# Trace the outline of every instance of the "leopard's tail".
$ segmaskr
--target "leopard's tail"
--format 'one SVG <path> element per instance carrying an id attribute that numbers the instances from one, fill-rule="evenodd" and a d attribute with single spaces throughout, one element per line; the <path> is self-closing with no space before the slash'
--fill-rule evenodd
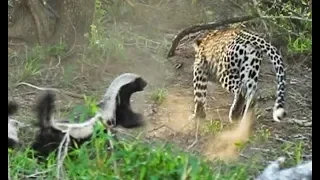
<path id="1" fill-rule="evenodd" d="M 285 94 L 286 78 L 286 74 L 282 56 L 278 50 L 278 49 L 268 42 L 265 39 L 246 31 L 241 31 L 239 35 L 239 37 L 243 37 L 243 40 L 251 42 L 250 44 L 257 48 L 261 49 L 269 58 L 273 66 L 276 73 L 277 90 L 276 91 L 276 99 L 273 110 L 273 120 L 277 122 L 278 122 L 283 119 L 286 115 L 286 113 L 284 107 L 284 102 L 285 104 L 284 98 Z"/>

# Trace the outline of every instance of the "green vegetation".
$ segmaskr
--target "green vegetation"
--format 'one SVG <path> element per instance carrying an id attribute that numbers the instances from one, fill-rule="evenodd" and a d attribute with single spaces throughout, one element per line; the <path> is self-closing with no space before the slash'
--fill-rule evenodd
<path id="1" fill-rule="evenodd" d="M 18 55 L 16 53 L 8 54 L 9 64 L 9 90 L 15 89 L 18 82 L 27 82 L 42 86 L 59 88 L 83 95 L 85 101 L 77 102 L 71 98 L 64 99 L 62 103 L 67 103 L 68 105 L 79 104 L 74 109 L 67 113 L 71 122 L 75 115 L 79 115 L 81 123 L 97 111 L 95 96 L 106 89 L 106 79 L 117 73 L 134 69 L 138 72 L 156 74 L 159 70 L 162 78 L 165 71 L 161 65 L 165 63 L 164 57 L 170 45 L 170 41 L 179 30 L 196 23 L 213 21 L 217 17 L 212 4 L 206 6 L 204 1 L 195 0 L 172 3 L 162 1 L 143 3 L 136 1 L 115 1 L 111 4 L 106 4 L 99 0 L 95 0 L 95 14 L 89 33 L 85 35 L 88 39 L 88 43 L 82 52 L 74 53 L 73 57 L 67 60 L 62 58 L 67 52 L 66 44 L 62 42 L 48 47 L 35 46 Z M 63 162 L 64 177 L 70 179 L 108 179 L 112 180 L 121 179 L 146 179 L 150 180 L 163 179 L 200 179 L 245 180 L 254 177 L 265 167 L 267 160 L 273 160 L 280 156 L 287 156 L 286 166 L 292 166 L 302 161 L 305 147 L 302 141 L 295 141 L 282 143 L 270 143 L 273 134 L 271 128 L 263 126 L 257 122 L 258 126 L 248 142 L 235 142 L 239 152 L 249 151 L 253 155 L 249 157 L 241 156 L 239 161 L 234 162 L 210 161 L 205 160 L 202 156 L 192 152 L 186 152 L 180 147 L 163 141 L 139 139 L 120 134 L 120 141 L 116 142 L 113 138 L 106 134 L 102 134 L 101 129 L 97 127 L 95 134 L 90 141 L 70 153 Z M 289 54 L 312 54 L 312 22 L 308 21 L 286 18 L 269 18 L 266 22 L 271 33 L 282 37 Z M 13 150 L 8 150 L 9 164 L 9 172 L 11 179 L 35 178 L 40 179 L 57 179 L 57 158 L 54 153 L 49 156 L 46 162 L 37 162 L 32 156 L 33 152 L 24 144 L 23 149 Z M 312 18 L 310 10 L 304 5 L 305 1 L 301 1 L 302 5 L 289 1 L 284 7 L 260 5 L 262 10 L 267 16 L 290 16 L 298 13 L 300 18 Z M 162 105 L 168 94 L 167 89 L 155 87 L 147 98 L 158 105 Z M 216 134 L 224 130 L 225 126 L 217 116 L 214 121 L 205 124 L 202 133 Z M 27 100 L 22 98 L 22 102 L 29 105 L 30 97 L 24 94 L 31 93 L 29 89 L 17 89 L 19 96 L 26 96 Z M 19 119 L 35 119 L 30 110 L 22 109 Z M 23 142 L 29 142 L 33 140 L 29 133 L 21 135 Z M 115 148 L 112 152 L 108 150 L 107 146 L 111 140 Z M 121 67 L 126 67 L 116 72 L 114 62 Z M 137 2 L 133 5 L 129 2 Z M 254 146 L 256 150 L 250 150 Z M 258 24 L 262 25 L 260 19 Z"/>
<path id="2" fill-rule="evenodd" d="M 96 126 L 95 132 L 91 140 L 79 148 L 69 153 L 63 164 L 66 171 L 65 178 L 76 179 L 90 179 L 93 177 L 100 179 L 193 179 L 211 179 L 218 178 L 247 179 L 248 175 L 245 169 L 249 167 L 243 165 L 236 167 L 232 172 L 215 172 L 207 162 L 180 150 L 172 145 L 168 145 L 164 146 L 160 143 L 152 144 L 138 140 L 131 141 L 127 140 L 116 141 L 110 136 L 104 133 L 102 127 Z M 29 178 L 34 177 L 38 178 L 53 179 L 57 178 L 57 159 L 54 152 L 49 155 L 46 162 L 37 162 L 33 157 L 33 151 L 28 148 L 22 151 L 8 150 L 10 170 L 10 177 L 14 179 Z M 85 97 L 85 105 L 75 107 L 71 114 L 72 115 L 80 113 L 81 121 L 85 118 L 93 115 L 96 111 L 96 102 L 93 98 Z M 110 141 L 113 145 L 114 150 L 111 152 L 108 147 Z M 226 167 L 230 166 L 225 164 Z"/>
<path id="3" fill-rule="evenodd" d="M 59 43 L 48 47 L 44 47 L 37 45 L 28 50 L 24 54 L 19 56 L 20 57 L 16 57 L 18 61 L 23 61 L 17 63 L 18 68 L 17 66 L 18 71 L 17 75 L 13 76 L 16 82 L 20 82 L 24 81 L 29 78 L 39 76 L 41 75 L 41 65 L 45 59 L 49 58 L 50 56 L 57 57 L 62 56 L 65 52 L 66 54 L 65 44 L 63 43 Z"/>
<path id="4" fill-rule="evenodd" d="M 167 93 L 165 89 L 157 89 L 156 91 L 152 93 L 151 98 L 152 101 L 159 105 L 162 104 L 165 99 L 166 95 L 166 93 Z"/>
<path id="5" fill-rule="evenodd" d="M 308 54 L 312 53 L 312 11 L 309 5 L 310 0 L 303 0 L 301 1 L 276 1 L 276 3 L 272 4 L 274 2 L 268 1 L 264 1 L 260 4 L 260 8 L 263 9 L 264 13 L 272 18 L 268 21 L 273 35 L 285 35 L 281 38 L 287 43 L 288 53 L 303 53 Z"/>
<path id="6" fill-rule="evenodd" d="M 90 179 L 94 177 L 98 179 L 172 179 L 192 179 L 196 180 L 207 179 L 228 179 L 243 180 L 249 177 L 248 171 L 252 171 L 254 165 L 237 164 L 228 164 L 221 162 L 216 162 L 213 166 L 207 162 L 182 151 L 170 145 L 164 146 L 160 144 L 151 145 L 145 142 L 137 141 L 124 141 L 116 142 L 106 135 L 101 136 L 100 134 L 99 138 L 93 137 L 91 141 L 85 144 L 80 148 L 69 154 L 73 157 L 67 157 L 64 162 L 64 167 L 66 170 L 65 178 L 74 179 Z M 10 163 L 10 174 L 11 178 L 16 179 L 36 177 L 40 179 L 55 179 L 57 171 L 56 159 L 53 154 L 49 157 L 45 163 L 37 163 L 35 159 L 27 157 L 32 151 L 28 149 L 24 151 L 8 151 Z M 115 150 L 110 154 L 105 146 L 109 140 L 113 141 Z"/>
<path id="7" fill-rule="evenodd" d="M 196 156 L 182 150 L 178 147 L 171 144 L 164 145 L 160 142 L 149 142 L 140 140 L 134 137 L 120 138 L 120 141 L 115 141 L 112 136 L 104 133 L 102 127 L 96 126 L 93 138 L 80 147 L 70 152 L 63 162 L 64 173 L 62 178 L 75 179 L 111 179 L 156 179 L 192 179 L 197 180 L 208 179 L 243 180 L 248 179 L 258 173 L 263 167 L 253 156 L 244 162 L 224 162 L 217 160 L 213 162 L 204 160 L 201 156 Z M 10 176 L 13 179 L 36 178 L 41 179 L 56 179 L 58 170 L 57 161 L 59 161 L 53 152 L 45 162 L 38 162 L 33 156 L 33 151 L 26 146 L 23 150 L 12 150 L 8 149 Z M 73 110 L 71 114 L 81 114 L 80 122 L 85 118 L 93 115 L 96 111 L 96 101 L 90 97 L 85 97 L 85 102 L 83 106 L 76 106 Z M 281 152 L 286 154 L 293 152 L 292 160 L 287 163 L 289 166 L 300 162 L 303 144 L 299 143 L 298 145 L 284 144 L 281 148 Z M 269 137 L 269 133 L 268 129 L 263 128 L 253 135 L 254 138 L 249 143 L 253 143 L 257 140 L 265 140 Z M 239 151 L 245 148 L 248 143 L 244 144 L 240 142 L 234 145 L 238 147 Z M 109 147 L 110 142 L 114 145 L 112 152 Z M 215 123 L 211 126 L 219 126 L 219 123 Z M 219 131 L 217 127 L 213 130 Z"/>

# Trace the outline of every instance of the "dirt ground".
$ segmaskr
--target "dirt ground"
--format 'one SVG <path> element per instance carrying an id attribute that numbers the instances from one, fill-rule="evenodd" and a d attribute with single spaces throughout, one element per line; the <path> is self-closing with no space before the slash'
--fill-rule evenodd
<path id="1" fill-rule="evenodd" d="M 41 87 L 49 87 L 78 94 L 101 98 L 110 81 L 121 73 L 128 72 L 138 73 L 150 83 L 144 92 L 134 94 L 132 105 L 135 110 L 144 114 L 147 124 L 145 128 L 129 132 L 135 135 L 140 134 L 142 139 L 151 140 L 160 140 L 164 143 L 173 143 L 188 151 L 210 156 L 217 156 L 224 159 L 234 158 L 247 159 L 253 155 L 264 161 L 272 160 L 281 155 L 289 156 L 294 160 L 298 155 L 305 159 L 312 159 L 312 127 L 302 127 L 290 121 L 295 120 L 312 121 L 312 85 L 311 81 L 312 71 L 300 64 L 293 64 L 287 65 L 286 107 L 288 115 L 286 119 L 279 123 L 272 122 L 272 108 L 275 98 L 275 76 L 267 57 L 263 62 L 258 91 L 258 108 L 255 113 L 257 118 L 252 122 L 241 125 L 234 124 L 230 125 L 227 116 L 232 100 L 232 95 L 227 93 L 216 83 L 211 83 L 208 87 L 208 112 L 206 120 L 200 121 L 198 143 L 189 149 L 188 148 L 194 141 L 195 137 L 196 123 L 188 118 L 192 113 L 193 109 L 192 66 L 194 53 L 190 42 L 178 47 L 176 56 L 170 59 L 165 59 L 166 51 L 156 52 L 150 48 L 141 49 L 127 44 L 123 50 L 127 55 L 126 60 L 105 57 L 93 58 L 88 58 L 84 52 L 76 54 L 60 62 L 57 58 L 47 57 L 41 62 L 41 72 L 23 79 L 19 77 L 25 69 L 21 69 L 21 64 L 25 61 L 25 57 L 20 55 L 12 46 L 12 53 L 8 55 L 9 60 L 8 73 L 9 86 L 8 91 L 9 98 L 17 101 L 22 107 L 15 118 L 30 125 L 30 128 L 21 128 L 21 133 L 34 133 L 32 124 L 35 120 L 32 109 L 37 95 L 42 91 L 23 85 L 16 85 L 20 82 L 26 82 Z M 83 103 L 83 99 L 70 96 L 63 92 L 58 92 L 57 116 L 65 116 L 68 111 L 77 104 Z M 168 23 L 164 18 L 161 29 L 157 30 L 156 35 L 167 39 L 167 46 L 177 29 L 181 28 Z M 165 90 L 164 101 L 159 105 L 150 98 L 155 91 L 160 88 Z M 31 135 L 22 136 L 27 142 L 33 139 Z M 251 134 L 249 126 L 252 123 L 254 127 Z M 150 35 L 146 33 L 144 38 L 148 39 Z M 247 139 L 248 143 L 242 144 Z M 142 30 L 137 27 L 136 31 Z M 182 65 L 179 69 L 175 67 Z"/>
<path id="2" fill-rule="evenodd" d="M 301 66 L 297 70 L 294 65 L 287 69 L 287 92 L 286 107 L 288 114 L 287 118 L 279 123 L 272 122 L 272 109 L 275 98 L 275 77 L 270 63 L 266 57 L 264 60 L 259 82 L 258 99 L 258 107 L 255 113 L 254 119 L 249 119 L 249 123 L 241 124 L 236 123 L 231 125 L 228 121 L 228 113 L 232 100 L 232 95 L 224 91 L 219 84 L 211 82 L 208 87 L 208 112 L 206 120 L 200 122 L 200 133 L 199 141 L 191 150 L 201 153 L 210 157 L 215 155 L 223 159 L 228 159 L 238 157 L 246 157 L 253 153 L 256 154 L 263 153 L 263 160 L 268 159 L 267 153 L 271 156 L 277 156 L 277 151 L 282 153 L 281 147 L 285 144 L 295 144 L 301 141 L 303 142 L 303 158 L 310 159 L 312 152 L 312 127 L 302 127 L 291 121 L 296 120 L 310 123 L 312 121 L 311 112 L 312 103 L 311 80 L 311 71 L 306 67 L 302 76 Z M 155 116 L 151 118 L 155 123 L 155 130 L 147 135 L 172 141 L 185 148 L 192 144 L 195 138 L 196 124 L 194 121 L 190 121 L 188 117 L 192 114 L 193 108 L 192 68 L 193 56 L 191 47 L 184 47 L 178 50 L 177 56 L 172 59 L 173 64 L 183 64 L 182 68 L 175 70 L 175 77 L 171 79 L 168 89 L 168 95 L 165 101 L 156 111 Z M 268 136 L 266 141 L 262 142 L 257 141 L 250 143 L 240 151 L 234 144 L 239 141 L 244 142 L 248 140 L 252 136 Z M 252 123 L 254 128 L 250 129 Z"/>

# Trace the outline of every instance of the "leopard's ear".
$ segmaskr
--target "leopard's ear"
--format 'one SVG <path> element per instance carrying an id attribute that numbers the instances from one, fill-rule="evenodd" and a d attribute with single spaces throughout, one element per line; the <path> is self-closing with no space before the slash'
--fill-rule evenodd
<path id="1" fill-rule="evenodd" d="M 199 38 L 195 40 L 193 44 L 193 47 L 196 52 L 198 51 L 199 47 L 202 42 L 202 40 L 203 39 Z"/>

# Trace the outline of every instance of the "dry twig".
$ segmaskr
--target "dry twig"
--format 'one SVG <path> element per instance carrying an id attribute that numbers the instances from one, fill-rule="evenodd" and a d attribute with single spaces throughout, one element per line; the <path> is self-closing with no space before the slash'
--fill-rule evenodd
<path id="1" fill-rule="evenodd" d="M 263 16 L 261 11 L 259 7 L 258 6 L 258 2 L 256 0 L 252 0 L 254 8 L 256 9 L 256 11 L 261 18 Z M 270 30 L 269 32 L 268 27 L 265 21 L 263 20 L 262 19 L 262 23 L 265 29 L 268 34 L 269 37 L 270 35 Z"/>
<path id="2" fill-rule="evenodd" d="M 45 174 L 49 172 L 53 170 L 52 169 L 48 169 L 48 170 L 37 172 L 34 173 L 25 177 L 28 179 L 31 178 L 39 178 L 39 175 L 43 175 L 42 177 L 43 177 L 44 179 L 45 175 L 42 174 Z"/>
<path id="3" fill-rule="evenodd" d="M 120 173 L 117 167 L 117 162 L 115 161 L 113 161 L 113 165 L 115 173 L 118 177 L 120 177 Z M 115 150 L 114 149 L 114 147 L 111 137 L 109 140 L 109 143 L 111 151 Z M 114 136 L 112 134 L 112 130 L 108 128 L 107 130 L 109 138 L 110 137 Z"/>
<path id="4" fill-rule="evenodd" d="M 294 19 L 304 21 L 312 22 L 312 19 L 300 17 L 294 16 L 262 16 L 259 18 L 268 19 Z"/>
<path id="5" fill-rule="evenodd" d="M 70 23 L 70 24 L 72 27 L 74 31 L 74 41 L 71 47 L 68 52 L 67 52 L 60 58 L 63 59 L 69 56 L 72 52 L 75 47 L 76 41 L 77 40 L 76 37 L 77 34 L 76 29 L 72 22 L 70 17 L 68 13 L 68 19 Z"/>
<path id="6" fill-rule="evenodd" d="M 33 85 L 29 83 L 23 82 L 21 82 L 17 84 L 16 87 L 21 86 L 19 85 L 24 85 L 38 90 L 43 91 L 52 91 L 65 94 L 69 96 L 81 99 L 83 99 L 83 96 L 81 95 L 70 92 L 67 91 L 54 88 L 50 88 L 40 87 Z"/>
<path id="7" fill-rule="evenodd" d="M 296 124 L 303 127 L 312 127 L 312 120 L 303 120 L 293 119 L 289 119 L 288 122 Z"/>
<path id="8" fill-rule="evenodd" d="M 200 118 L 196 118 L 197 123 L 196 124 L 195 140 L 187 149 L 190 149 L 195 146 L 198 141 L 199 126 L 199 124 Z"/>
<path id="9" fill-rule="evenodd" d="M 69 129 L 69 127 L 66 131 L 66 133 L 64 137 L 59 146 L 58 152 L 57 163 L 57 179 L 65 179 L 60 176 L 63 174 L 63 163 L 66 156 L 67 156 L 69 143 L 70 142 Z"/>
<path id="10" fill-rule="evenodd" d="M 293 19 L 312 22 L 312 19 L 305 18 L 296 16 L 269 16 L 263 15 L 261 11 L 258 7 L 258 3 L 256 0 L 252 0 L 255 8 L 256 8 L 257 14 L 252 15 L 248 16 L 238 17 L 233 18 L 222 21 L 218 21 L 205 24 L 202 24 L 191 26 L 183 30 L 175 36 L 175 37 L 172 42 L 172 44 L 169 51 L 167 55 L 167 58 L 174 56 L 175 51 L 180 42 L 185 36 L 189 34 L 198 32 L 203 30 L 214 29 L 218 27 L 226 25 L 231 24 L 248 21 L 251 20 L 258 18 L 265 19 Z M 268 29 L 266 24 L 263 20 L 263 24 L 267 31 L 268 31 Z"/>

